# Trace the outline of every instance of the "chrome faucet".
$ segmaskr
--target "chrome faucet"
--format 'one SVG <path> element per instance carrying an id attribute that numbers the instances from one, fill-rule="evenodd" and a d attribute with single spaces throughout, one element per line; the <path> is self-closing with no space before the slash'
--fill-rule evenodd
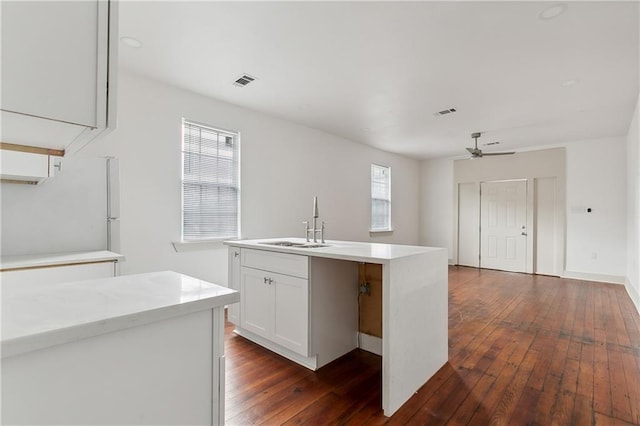
<path id="1" fill-rule="evenodd" d="M 325 222 L 321 220 L 321 228 L 317 229 L 317 221 L 319 217 L 317 201 L 317 197 L 314 197 L 313 216 L 313 228 L 309 228 L 309 222 L 304 220 L 303 224 L 305 224 L 305 231 L 306 241 L 310 242 L 309 234 L 311 234 L 313 238 L 313 242 L 317 244 L 317 234 L 320 233 L 321 243 L 325 242 L 324 238 Z"/>

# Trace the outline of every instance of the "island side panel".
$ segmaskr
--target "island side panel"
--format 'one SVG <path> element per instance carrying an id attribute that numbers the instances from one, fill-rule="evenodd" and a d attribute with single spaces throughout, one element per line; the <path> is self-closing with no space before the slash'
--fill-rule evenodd
<path id="1" fill-rule="evenodd" d="M 383 384 L 382 407 L 386 416 L 390 416 L 395 412 L 448 361 L 448 285 L 447 254 L 445 249 L 433 249 L 432 251 L 412 256 L 394 259 L 383 265 Z"/>
<path id="2" fill-rule="evenodd" d="M 59 345 L 2 359 L 2 424 L 212 424 L 217 424 L 218 420 L 212 417 L 214 403 L 212 392 L 213 370 L 212 337 L 216 332 L 213 328 L 212 309 L 198 312 Z"/>
<path id="3" fill-rule="evenodd" d="M 211 310 L 212 327 L 211 331 L 212 343 L 212 376 L 211 385 L 212 389 L 211 394 L 211 417 L 213 425 L 224 425 L 225 419 L 225 379 L 226 359 L 224 355 L 224 330 L 225 326 L 224 307 L 216 307 Z M 235 303 L 228 306 L 238 305 L 240 303 Z"/>
<path id="4" fill-rule="evenodd" d="M 311 257 L 310 262 L 310 291 L 311 295 L 310 316 L 311 355 L 317 355 L 317 369 L 358 347 L 358 266 L 357 262 Z"/>

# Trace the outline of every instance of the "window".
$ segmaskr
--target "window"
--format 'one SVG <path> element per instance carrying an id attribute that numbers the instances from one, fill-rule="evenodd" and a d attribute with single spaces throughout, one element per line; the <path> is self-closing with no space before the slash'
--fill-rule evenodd
<path id="1" fill-rule="evenodd" d="M 239 238 L 239 134 L 220 130 L 183 120 L 183 133 L 182 156 L 183 165 L 182 180 L 182 241 L 194 241 L 210 239 L 220 239 Z"/>
<path id="2" fill-rule="evenodd" d="M 389 167 L 372 164 L 371 167 L 371 231 L 391 231 L 391 205 L 390 176 L 391 172 Z"/>

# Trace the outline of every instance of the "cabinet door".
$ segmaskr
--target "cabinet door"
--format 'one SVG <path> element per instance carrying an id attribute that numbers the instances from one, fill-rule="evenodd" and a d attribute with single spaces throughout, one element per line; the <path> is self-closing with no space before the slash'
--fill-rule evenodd
<path id="1" fill-rule="evenodd" d="M 228 277 L 229 287 L 240 292 L 240 282 L 241 278 L 240 275 L 241 271 L 240 254 L 241 249 L 236 247 L 229 247 L 229 264 Z M 240 325 L 240 303 L 229 304 L 227 309 L 228 321 L 236 325 Z"/>
<path id="2" fill-rule="evenodd" d="M 274 310 L 273 341 L 291 350 L 304 356 L 308 356 L 309 348 L 309 291 L 308 280 L 279 274 L 270 274 L 270 278 L 274 280 L 272 285 L 274 292 Z"/>
<path id="3" fill-rule="evenodd" d="M 89 127 L 97 127 L 96 98 L 98 84 L 106 84 L 98 80 L 97 57 L 98 53 L 99 1 L 62 2 L 58 1 L 2 2 L 2 109 L 29 115 L 67 122 Z"/>
<path id="4" fill-rule="evenodd" d="M 272 289 L 273 285 L 268 282 L 268 272 L 245 267 L 241 267 L 241 299 L 240 303 L 241 327 L 265 338 L 271 339 L 273 319 L 273 308 L 274 304 L 273 297 L 274 293 Z"/>

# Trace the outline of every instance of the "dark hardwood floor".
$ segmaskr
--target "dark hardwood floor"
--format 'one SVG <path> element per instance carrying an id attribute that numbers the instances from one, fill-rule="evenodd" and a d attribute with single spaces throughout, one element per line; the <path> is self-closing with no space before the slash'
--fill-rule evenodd
<path id="1" fill-rule="evenodd" d="M 372 354 L 357 349 L 314 373 L 232 333 L 232 327 L 229 323 L 226 330 L 226 417 L 228 425 L 331 424 L 415 424 L 420 425 L 457 424 L 551 425 L 640 424 L 640 319 L 623 286 L 459 267 L 449 267 L 449 361 L 391 418 L 384 417 L 380 405 L 381 359 Z M 415 332 L 418 339 L 421 330 L 417 325 Z"/>

